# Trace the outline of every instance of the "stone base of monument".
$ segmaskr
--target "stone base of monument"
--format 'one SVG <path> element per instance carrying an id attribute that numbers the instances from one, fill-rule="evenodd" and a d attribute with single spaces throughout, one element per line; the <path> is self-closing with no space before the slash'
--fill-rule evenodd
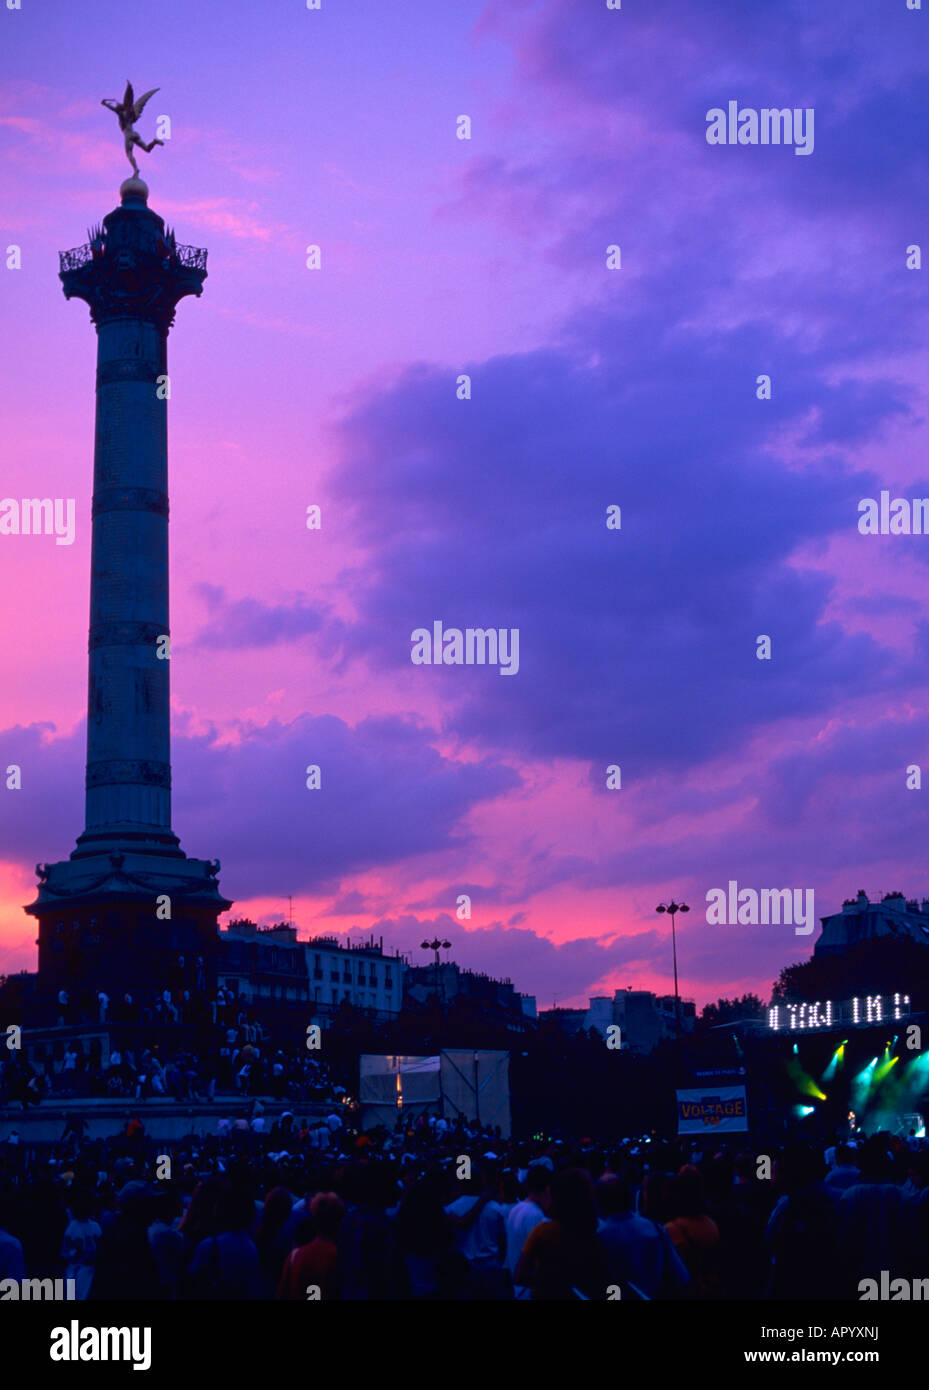
<path id="1" fill-rule="evenodd" d="M 66 990 L 73 1004 L 86 992 L 93 1000 L 102 989 L 114 1002 L 128 991 L 136 997 L 171 986 L 183 957 L 185 983 L 209 991 L 215 990 L 218 916 L 232 904 L 218 892 L 216 861 L 129 853 L 92 855 L 40 866 L 39 893 L 25 911 L 38 919 L 39 987 L 38 1009 L 29 1022 L 54 1022 L 54 1002 L 59 990 Z"/>

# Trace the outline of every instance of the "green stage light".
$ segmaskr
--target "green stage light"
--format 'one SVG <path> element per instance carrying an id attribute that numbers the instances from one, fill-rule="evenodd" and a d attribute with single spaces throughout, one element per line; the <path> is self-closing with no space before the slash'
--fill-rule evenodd
<path id="1" fill-rule="evenodd" d="M 801 1093 L 821 1100 L 827 1099 L 825 1094 L 809 1074 L 804 1071 L 799 1063 L 791 1057 L 786 1058 L 787 1071 Z"/>
<path id="2" fill-rule="evenodd" d="M 831 1081 L 835 1076 L 838 1070 L 844 1066 L 844 1052 L 846 1044 L 844 1040 L 834 1052 L 821 1077 L 821 1081 Z"/>
<path id="3" fill-rule="evenodd" d="M 853 1079 L 852 1086 L 852 1108 L 857 1111 L 864 1109 L 872 1086 L 875 1068 L 877 1067 L 879 1058 L 875 1056 Z"/>
<path id="4" fill-rule="evenodd" d="M 906 1105 L 914 1107 L 929 1091 L 929 1053 L 923 1053 L 910 1061 L 904 1069 L 897 1084 L 900 1090 L 901 1096 L 905 1098 Z"/>
<path id="5" fill-rule="evenodd" d="M 880 1064 L 874 1073 L 873 1084 L 876 1086 L 880 1084 L 887 1078 L 895 1064 L 899 1061 L 899 1058 L 891 1055 L 891 1049 L 892 1045 L 889 1041 L 885 1048 L 882 1060 Z"/>

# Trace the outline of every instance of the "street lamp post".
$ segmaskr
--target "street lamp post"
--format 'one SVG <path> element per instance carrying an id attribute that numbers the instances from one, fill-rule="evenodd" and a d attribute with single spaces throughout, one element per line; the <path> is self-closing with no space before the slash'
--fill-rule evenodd
<path id="1" fill-rule="evenodd" d="M 685 913 L 690 910 L 688 905 L 684 903 L 678 904 L 673 898 L 669 904 L 659 904 L 655 912 L 670 914 L 672 927 L 672 942 L 675 1009 L 675 1021 L 678 1063 L 678 1067 L 680 1071 L 681 1045 L 680 998 L 678 984 L 678 977 L 676 945 L 675 917 L 678 911 Z"/>
<path id="2" fill-rule="evenodd" d="M 425 941 L 421 944 L 423 950 L 432 950 L 434 954 L 436 994 L 441 1003 L 439 968 L 440 970 L 440 957 L 439 953 L 441 949 L 451 950 L 451 944 L 449 941 L 440 939 L 437 937 L 430 941 Z"/>

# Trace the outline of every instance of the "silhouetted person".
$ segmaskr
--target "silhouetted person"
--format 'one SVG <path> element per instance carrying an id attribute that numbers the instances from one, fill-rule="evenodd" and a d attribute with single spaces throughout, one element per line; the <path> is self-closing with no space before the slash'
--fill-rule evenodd
<path id="1" fill-rule="evenodd" d="M 716 1298 L 721 1292 L 720 1269 L 719 1228 L 708 1212 L 703 1177 L 695 1167 L 685 1165 L 671 1183 L 667 1195 L 669 1217 L 665 1226 L 677 1252 L 689 1272 L 691 1282 L 689 1292 L 694 1298 Z"/>
<path id="2" fill-rule="evenodd" d="M 119 1192 L 116 1219 L 103 1233 L 98 1245 L 95 1271 L 89 1295 L 90 1301 L 131 1300 L 160 1300 L 163 1296 L 157 1265 L 148 1237 L 152 1203 L 150 1188 L 144 1182 L 130 1181 Z"/>
<path id="3" fill-rule="evenodd" d="M 563 1170 L 554 1176 L 551 1186 L 550 1220 L 537 1224 L 528 1236 L 514 1274 L 514 1284 L 530 1287 L 533 1300 L 562 1301 L 576 1299 L 605 1300 L 608 1283 L 606 1252 L 597 1234 L 598 1219 L 592 1183 L 586 1171 L 576 1168 Z"/>
<path id="4" fill-rule="evenodd" d="M 257 1248 L 251 1234 L 255 1219 L 254 1199 L 249 1188 L 232 1184 L 223 1184 L 219 1190 L 215 1216 L 216 1232 L 200 1242 L 191 1263 L 188 1277 L 191 1296 L 197 1299 L 231 1299 L 248 1300 L 266 1297 L 268 1292 L 262 1281 Z"/>
<path id="5" fill-rule="evenodd" d="M 608 1285 L 620 1285 L 624 1295 L 628 1287 L 650 1299 L 675 1297 L 689 1282 L 690 1276 L 664 1227 L 634 1212 L 632 1184 L 620 1177 L 609 1177 L 596 1183 L 596 1197 L 600 1213 L 599 1236 L 605 1250 Z"/>
<path id="6" fill-rule="evenodd" d="M 293 1199 L 285 1187 L 277 1187 L 269 1191 L 265 1199 L 256 1239 L 261 1271 L 270 1292 L 275 1292 L 279 1284 L 283 1267 L 291 1248 L 284 1230 L 293 1205 Z"/>
<path id="7" fill-rule="evenodd" d="M 824 1184 L 825 1161 L 805 1144 L 788 1145 L 776 1165 L 776 1181 L 782 1192 L 768 1222 L 766 1236 L 771 1257 L 768 1296 L 774 1299 L 817 1300 L 837 1297 L 839 1281 L 837 1196 Z"/>
<path id="8" fill-rule="evenodd" d="M 310 1290 L 318 1291 L 319 1300 L 328 1302 L 338 1298 L 337 1264 L 338 1258 L 338 1235 L 346 1206 L 334 1191 L 315 1194 L 310 1205 L 310 1213 L 317 1233 L 310 1242 L 292 1251 L 285 1263 L 277 1293 L 278 1298 L 306 1302 Z"/>
<path id="9" fill-rule="evenodd" d="M 345 1194 L 356 1204 L 349 1208 L 342 1222 L 339 1235 L 339 1278 L 340 1298 L 350 1300 L 389 1301 L 410 1296 L 405 1267 L 399 1248 L 393 1224 L 385 1214 L 395 1197 L 394 1173 L 392 1164 L 358 1164 L 354 1170 Z"/>
<path id="10" fill-rule="evenodd" d="M 901 1189 L 893 1180 L 893 1164 L 888 1148 L 888 1135 L 875 1135 L 858 1150 L 860 1182 L 847 1188 L 841 1197 L 838 1210 L 841 1234 L 842 1270 L 847 1283 L 846 1294 L 857 1299 L 859 1295 L 858 1284 L 865 1277 L 880 1280 L 881 1272 L 887 1270 L 891 1277 L 908 1273 L 909 1234 L 908 1225 L 910 1211 Z"/>
<path id="11" fill-rule="evenodd" d="M 397 1240 L 405 1261 L 406 1271 L 413 1299 L 434 1299 L 467 1282 L 467 1263 L 454 1248 L 454 1225 L 444 1210 L 445 1180 L 440 1171 L 433 1169 L 423 1174 L 404 1195 L 397 1213 L 395 1227 Z"/>

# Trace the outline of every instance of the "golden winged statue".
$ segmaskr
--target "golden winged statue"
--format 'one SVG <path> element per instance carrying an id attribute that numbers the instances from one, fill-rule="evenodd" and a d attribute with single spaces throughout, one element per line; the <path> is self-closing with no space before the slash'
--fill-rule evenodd
<path id="1" fill-rule="evenodd" d="M 128 81 L 122 101 L 118 102 L 114 99 L 102 99 L 101 104 L 118 116 L 120 129 L 124 134 L 124 145 L 126 154 L 137 177 L 140 173 L 133 151 L 133 146 L 138 146 L 146 152 L 151 152 L 156 145 L 163 145 L 164 141 L 156 138 L 146 144 L 134 129 L 134 123 L 140 116 L 146 104 L 159 88 L 152 89 L 136 100 L 131 82 Z"/>

